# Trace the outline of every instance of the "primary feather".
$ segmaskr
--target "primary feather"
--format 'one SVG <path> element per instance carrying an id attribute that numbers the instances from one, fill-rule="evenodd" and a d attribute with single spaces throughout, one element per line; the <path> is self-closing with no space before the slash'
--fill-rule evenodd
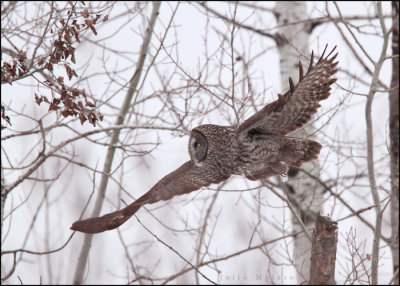
<path id="1" fill-rule="evenodd" d="M 289 78 L 290 89 L 283 95 L 279 94 L 277 100 L 269 104 L 249 118 L 239 126 L 238 133 L 244 137 L 248 133 L 257 132 L 263 134 L 277 134 L 284 135 L 301 127 L 307 122 L 320 106 L 319 101 L 327 98 L 330 94 L 330 86 L 338 79 L 330 77 L 338 71 L 335 68 L 338 63 L 334 61 L 338 53 L 330 57 L 337 47 L 335 46 L 329 54 L 325 58 L 326 47 L 318 62 L 313 66 L 313 53 L 312 53 L 309 67 L 306 74 L 303 76 L 303 68 L 301 62 L 299 62 L 299 81 L 295 86 L 291 78 Z"/>

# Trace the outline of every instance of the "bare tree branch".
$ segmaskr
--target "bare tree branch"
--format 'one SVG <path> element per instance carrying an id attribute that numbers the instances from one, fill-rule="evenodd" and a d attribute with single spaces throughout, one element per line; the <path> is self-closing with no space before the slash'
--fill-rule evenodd
<path id="1" fill-rule="evenodd" d="M 380 22 L 383 35 L 383 44 L 379 59 L 374 65 L 375 67 L 369 92 L 367 98 L 365 111 L 367 130 L 366 128 L 367 144 L 367 159 L 369 179 L 372 197 L 375 207 L 375 216 L 376 214 L 374 237 L 372 251 L 371 279 L 372 284 L 378 284 L 378 274 L 379 252 L 379 245 L 381 237 L 382 215 L 381 204 L 376 184 L 374 161 L 373 138 L 373 130 L 371 110 L 376 88 L 377 88 L 382 65 L 386 58 L 386 54 L 388 46 L 389 39 L 382 12 L 381 2 L 378 2 L 377 5 Z"/>
<path id="2" fill-rule="evenodd" d="M 161 2 L 153 2 L 153 8 L 143 41 L 136 69 L 130 81 L 130 84 L 119 114 L 116 121 L 116 125 L 121 125 L 124 121 L 126 115 L 127 115 L 131 101 L 136 90 L 143 68 L 144 63 L 147 53 L 156 20 L 159 12 Z M 113 161 L 115 150 L 114 146 L 118 141 L 120 132 L 120 128 L 113 131 L 110 141 L 110 145 L 107 151 L 105 162 L 103 169 L 104 174 L 102 175 L 98 191 L 94 208 L 91 214 L 91 217 L 98 217 L 104 200 L 108 179 L 108 175 L 110 172 Z M 82 284 L 82 281 L 85 270 L 93 236 L 90 234 L 85 234 L 84 241 L 76 268 L 73 283 L 77 285 Z"/>

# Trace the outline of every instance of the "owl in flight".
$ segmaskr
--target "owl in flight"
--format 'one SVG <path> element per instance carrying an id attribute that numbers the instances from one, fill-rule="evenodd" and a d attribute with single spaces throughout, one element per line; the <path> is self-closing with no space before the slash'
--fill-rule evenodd
<path id="1" fill-rule="evenodd" d="M 330 94 L 330 87 L 337 79 L 331 77 L 337 72 L 335 60 L 337 53 L 331 57 L 337 46 L 325 57 L 326 46 L 324 51 L 317 63 L 313 66 L 313 54 L 307 71 L 304 75 L 302 64 L 299 60 L 299 81 L 296 85 L 289 77 L 290 88 L 284 95 L 278 94 L 277 100 L 268 104 L 241 124 L 230 126 L 224 126 L 208 124 L 196 127 L 191 132 L 188 149 L 190 156 L 190 160 L 160 180 L 146 193 L 127 207 L 101 217 L 74 222 L 70 229 L 86 233 L 97 233 L 117 228 L 126 221 L 144 205 L 170 199 L 175 196 L 189 193 L 212 184 L 216 184 L 228 179 L 232 175 L 242 175 L 251 180 L 257 180 L 286 173 L 290 166 L 299 166 L 303 163 L 317 158 L 322 146 L 316 141 L 285 136 L 289 133 L 303 126 L 320 107 L 319 101 L 326 99 Z"/>

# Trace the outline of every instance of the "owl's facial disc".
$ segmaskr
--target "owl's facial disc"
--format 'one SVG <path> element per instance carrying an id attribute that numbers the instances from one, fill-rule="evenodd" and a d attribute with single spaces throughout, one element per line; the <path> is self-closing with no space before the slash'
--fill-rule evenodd
<path id="1" fill-rule="evenodd" d="M 196 165 L 197 166 L 201 167 L 202 166 L 207 155 L 208 145 L 207 141 L 204 135 L 198 131 L 194 130 L 192 130 L 192 132 L 189 143 L 189 152 L 192 160 Z"/>

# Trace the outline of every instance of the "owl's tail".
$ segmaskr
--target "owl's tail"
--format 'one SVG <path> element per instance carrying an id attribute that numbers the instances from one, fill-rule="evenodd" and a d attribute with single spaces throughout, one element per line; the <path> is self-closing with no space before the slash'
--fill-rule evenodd
<path id="1" fill-rule="evenodd" d="M 322 145 L 315 141 L 305 139 L 293 138 L 289 138 L 285 137 L 286 141 L 283 144 L 282 153 L 283 161 L 287 163 L 290 167 L 291 166 L 299 167 L 302 163 L 310 161 L 318 158 L 318 155 L 322 147 Z"/>

